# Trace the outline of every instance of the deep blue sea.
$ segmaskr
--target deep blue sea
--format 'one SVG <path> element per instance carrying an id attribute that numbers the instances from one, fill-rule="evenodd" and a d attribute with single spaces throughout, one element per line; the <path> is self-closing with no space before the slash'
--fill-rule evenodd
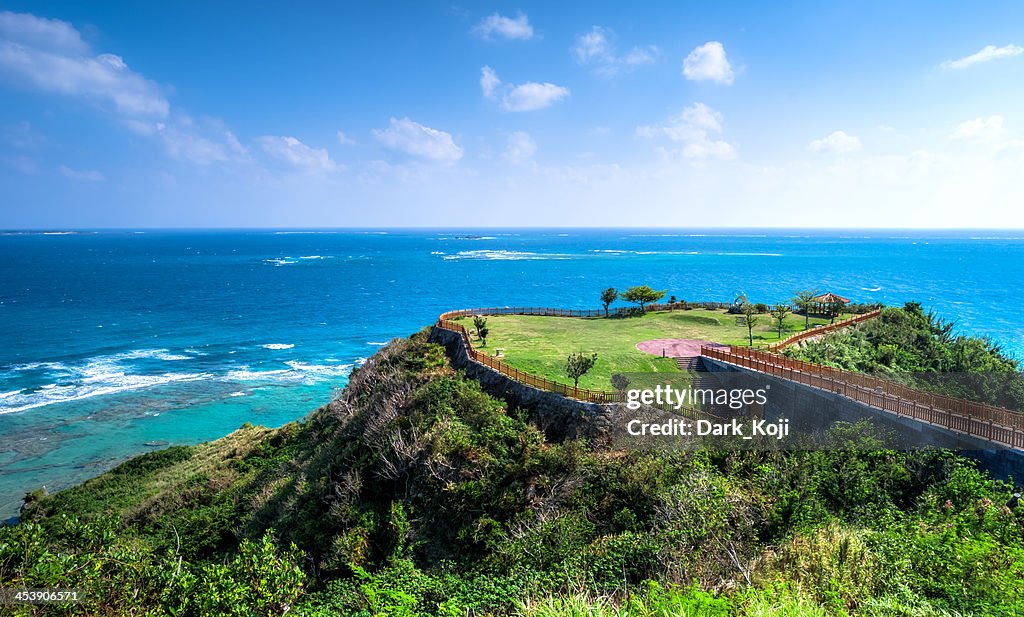
<path id="1" fill-rule="evenodd" d="M 989 336 L 1018 357 L 1024 356 L 1024 321 L 1020 317 L 1024 286 L 1024 232 L 761 231 L 755 230 L 644 231 L 612 230 L 140 231 L 0 234 L 0 519 L 15 515 L 23 493 L 43 485 L 52 491 L 93 476 L 131 455 L 169 444 L 190 444 L 221 437 L 248 421 L 275 427 L 301 417 L 329 400 L 333 389 L 344 386 L 349 371 L 393 337 L 405 336 L 431 323 L 442 310 L 461 307 L 519 305 L 596 308 L 601 289 L 647 283 L 685 300 L 731 301 L 739 292 L 764 303 L 786 300 L 799 288 L 830 290 L 859 302 L 919 300 L 968 333 Z"/>

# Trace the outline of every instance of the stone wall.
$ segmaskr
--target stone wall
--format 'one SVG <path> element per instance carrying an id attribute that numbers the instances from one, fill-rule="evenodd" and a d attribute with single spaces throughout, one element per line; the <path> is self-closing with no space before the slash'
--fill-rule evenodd
<path id="1" fill-rule="evenodd" d="M 492 395 L 505 400 L 510 406 L 525 409 L 531 418 L 545 433 L 549 439 L 559 441 L 569 438 L 595 438 L 606 434 L 611 430 L 612 420 L 624 404 L 596 404 L 572 399 L 556 393 L 544 391 L 518 382 L 491 368 L 470 360 L 463 339 L 458 333 L 440 328 L 433 327 L 429 340 L 445 347 L 453 367 L 463 371 L 470 377 L 480 382 L 484 390 Z"/>

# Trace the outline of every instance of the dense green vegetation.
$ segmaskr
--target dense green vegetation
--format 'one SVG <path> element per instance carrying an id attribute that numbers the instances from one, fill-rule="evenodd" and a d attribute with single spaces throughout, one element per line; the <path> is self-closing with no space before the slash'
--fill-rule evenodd
<path id="1" fill-rule="evenodd" d="M 989 479 L 965 459 L 940 451 L 890 451 L 868 425 L 838 425 L 830 435 L 837 449 L 811 452 L 622 452 L 579 441 L 548 442 L 523 411 L 509 408 L 448 367 L 443 351 L 421 334 L 384 349 L 357 371 L 340 397 L 303 422 L 272 430 L 248 426 L 217 442 L 144 455 L 78 487 L 32 502 L 19 525 L 0 529 L 0 586 L 82 588 L 84 605 L 36 607 L 38 614 L 139 615 L 557 615 L 1018 615 L 1024 612 L 1024 511 L 1006 508 L 1012 487 Z M 843 445 L 867 441 L 877 447 L 847 452 Z"/>
<path id="2" fill-rule="evenodd" d="M 1019 362 L 1003 355 L 999 346 L 986 339 L 954 334 L 953 324 L 924 311 L 919 303 L 908 303 L 905 307 L 884 309 L 878 317 L 848 329 L 837 331 L 800 346 L 787 349 L 785 353 L 791 357 L 854 371 L 876 373 L 919 387 L 958 397 L 985 402 L 1014 409 L 1024 409 L 1024 379 Z"/>
<path id="3" fill-rule="evenodd" d="M 567 353 L 577 352 L 598 354 L 597 364 L 579 381 L 580 388 L 611 389 L 611 376 L 616 373 L 675 372 L 677 368 L 673 359 L 654 356 L 636 349 L 636 344 L 641 341 L 665 338 L 707 340 L 724 344 L 747 345 L 751 337 L 755 346 L 776 343 L 780 338 L 778 325 L 768 314 L 762 315 L 749 333 L 743 315 L 702 309 L 650 312 L 627 317 L 597 318 L 567 318 L 532 316 L 493 316 L 488 318 L 487 350 L 502 349 L 503 360 L 524 371 L 562 383 L 572 383 L 565 371 Z M 784 321 L 781 337 L 803 331 L 804 317 L 790 315 Z M 812 326 L 829 323 L 829 318 L 811 316 L 808 320 Z M 468 330 L 473 331 L 472 318 L 467 317 L 457 320 Z"/>

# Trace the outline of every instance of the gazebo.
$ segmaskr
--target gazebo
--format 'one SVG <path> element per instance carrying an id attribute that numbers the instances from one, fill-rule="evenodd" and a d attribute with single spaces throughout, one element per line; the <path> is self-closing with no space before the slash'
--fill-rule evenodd
<path id="1" fill-rule="evenodd" d="M 816 296 L 812 299 L 815 304 L 812 310 L 817 313 L 821 313 L 822 312 L 832 305 L 837 303 L 844 305 L 850 303 L 850 300 L 831 292 L 826 292 L 826 293 Z"/>

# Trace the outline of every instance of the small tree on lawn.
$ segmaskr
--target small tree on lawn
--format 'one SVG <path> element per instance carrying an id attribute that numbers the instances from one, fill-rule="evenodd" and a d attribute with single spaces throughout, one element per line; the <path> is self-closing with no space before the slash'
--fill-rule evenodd
<path id="1" fill-rule="evenodd" d="M 809 314 L 810 310 L 814 305 L 814 299 L 818 294 L 818 290 L 801 290 L 796 292 L 792 300 L 793 304 L 803 311 L 805 319 L 805 330 L 809 329 Z"/>
<path id="2" fill-rule="evenodd" d="M 752 329 L 759 321 L 756 309 L 751 303 L 744 303 L 741 308 L 741 311 L 743 315 L 743 322 L 748 329 L 748 337 L 751 348 L 753 344 L 752 335 Z"/>
<path id="3" fill-rule="evenodd" d="M 487 319 L 482 316 L 474 316 L 474 325 L 478 338 L 482 341 L 482 346 L 486 347 L 486 339 L 489 333 L 489 329 L 487 326 Z"/>
<path id="4" fill-rule="evenodd" d="M 611 287 L 601 292 L 600 298 L 604 308 L 606 316 L 607 318 L 609 315 L 609 307 L 618 297 L 618 293 L 616 289 Z"/>
<path id="5" fill-rule="evenodd" d="M 648 285 L 630 287 L 620 295 L 623 300 L 639 305 L 641 312 L 645 311 L 646 304 L 656 302 L 664 297 L 667 290 L 654 290 Z"/>
<path id="6" fill-rule="evenodd" d="M 578 388 L 579 379 L 587 373 L 596 364 L 597 354 L 587 355 L 581 352 L 576 353 L 571 354 L 567 357 L 566 370 L 567 376 L 574 381 L 574 388 Z"/>
<path id="7" fill-rule="evenodd" d="M 781 335 L 784 328 L 784 321 L 786 317 L 790 312 L 790 306 L 784 303 L 781 303 L 776 305 L 772 308 L 771 313 L 772 317 L 776 322 L 778 330 L 778 338 L 781 339 Z"/>
<path id="8" fill-rule="evenodd" d="M 627 390 L 630 384 L 630 380 L 624 375 L 620 373 L 614 373 L 611 378 L 611 382 L 614 389 L 620 392 Z"/>

